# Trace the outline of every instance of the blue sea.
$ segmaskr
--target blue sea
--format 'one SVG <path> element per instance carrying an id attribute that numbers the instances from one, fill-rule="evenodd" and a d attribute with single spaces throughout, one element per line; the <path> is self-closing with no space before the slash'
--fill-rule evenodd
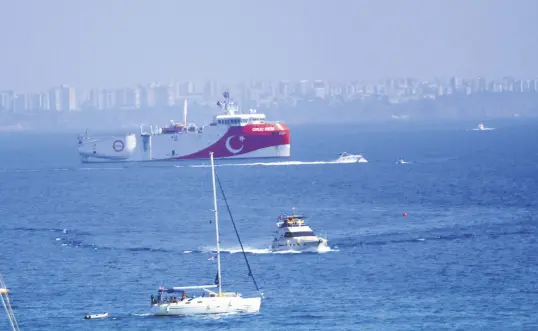
<path id="1" fill-rule="evenodd" d="M 216 160 L 218 171 L 254 275 L 265 297 L 259 314 L 203 317 L 159 318 L 149 316 L 150 297 L 161 286 L 181 286 L 211 284 L 216 276 L 216 261 L 209 260 L 215 247 L 210 167 L 206 161 L 87 165 L 79 162 L 74 134 L 0 134 L 0 269 L 11 292 L 10 296 L 21 330 L 455 330 L 538 330 L 538 122 L 526 119 L 487 122 L 494 130 L 485 132 L 467 131 L 477 123 L 451 123 L 427 125 L 405 123 L 292 127 L 292 156 L 290 160 Z M 277 254 L 269 253 L 278 215 L 291 213 L 293 208 L 304 214 L 315 232 L 328 234 L 331 251 L 325 253 Z M 242 292 L 244 296 L 256 294 L 225 207 L 219 198 L 222 249 L 222 281 L 224 290 Z M 331 164 L 343 152 L 362 153 L 370 162 L 363 164 Z M 84 313 L 111 313 L 108 319 L 83 320 Z M 0 330 L 9 330 L 8 318 L 0 314 Z M 412 163 L 402 165 L 394 163 L 401 158 Z"/>

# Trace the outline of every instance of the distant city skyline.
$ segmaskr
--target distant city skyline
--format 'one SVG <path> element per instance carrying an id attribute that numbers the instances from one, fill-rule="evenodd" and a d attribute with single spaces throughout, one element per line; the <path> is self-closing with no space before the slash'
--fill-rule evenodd
<path id="1" fill-rule="evenodd" d="M 294 105 L 302 100 L 324 100 L 328 102 L 347 102 L 366 99 L 374 96 L 383 97 L 390 103 L 402 103 L 413 100 L 428 99 L 435 99 L 442 96 L 455 94 L 466 95 L 483 92 L 498 93 L 502 92 L 525 93 L 538 93 L 538 78 L 530 79 L 520 79 L 508 76 L 490 80 L 480 77 L 458 77 L 454 76 L 447 79 L 420 80 L 413 78 L 388 79 L 377 82 L 366 82 L 359 79 L 344 83 L 325 80 L 254 80 L 238 83 L 219 82 L 210 80 L 198 85 L 190 81 L 166 83 L 151 83 L 115 88 L 95 88 L 84 90 L 66 84 L 55 86 L 38 93 L 10 90 L 0 90 L 0 113 L 13 113 L 44 110 L 49 111 L 81 111 L 160 108 L 182 106 L 185 98 L 195 103 L 213 106 L 223 91 L 230 91 L 234 100 L 240 103 L 241 107 L 270 107 L 274 105 Z"/>
<path id="2" fill-rule="evenodd" d="M 200 83 L 208 79 L 239 82 L 257 78 L 276 80 L 324 79 L 330 81 L 350 82 L 356 77 L 372 82 L 384 80 L 392 76 L 428 79 L 435 75 L 446 78 L 452 75 L 467 77 L 483 77 L 490 80 L 508 73 L 516 77 L 538 77 L 538 45 L 533 31 L 538 31 L 538 0 L 479 0 L 467 1 L 381 0 L 377 1 L 345 0 L 332 1 L 306 0 L 260 2 L 244 0 L 198 2 L 174 0 L 144 1 L 114 0 L 73 1 L 61 0 L 18 0 L 2 2 L 2 11 L 7 14 L 0 21 L 2 51 L 0 55 L 0 90 L 39 92 L 62 82 L 84 90 L 99 86 L 110 88 L 135 85 L 139 82 L 170 81 L 175 77 Z"/>

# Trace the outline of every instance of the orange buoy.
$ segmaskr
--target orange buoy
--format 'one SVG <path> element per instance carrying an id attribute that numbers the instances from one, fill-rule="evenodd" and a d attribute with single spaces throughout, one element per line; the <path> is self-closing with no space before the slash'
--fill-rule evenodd
<path id="1" fill-rule="evenodd" d="M 402 216 L 407 216 L 407 213 L 405 212 L 403 212 Z"/>

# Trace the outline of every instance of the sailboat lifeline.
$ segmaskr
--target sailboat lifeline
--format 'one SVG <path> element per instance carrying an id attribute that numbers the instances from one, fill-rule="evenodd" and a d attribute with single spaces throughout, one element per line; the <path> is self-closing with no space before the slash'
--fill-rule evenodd
<path id="1" fill-rule="evenodd" d="M 159 316 L 203 315 L 208 314 L 237 313 L 255 313 L 259 312 L 261 304 L 261 297 L 244 298 L 240 293 L 234 292 L 222 292 L 219 228 L 217 199 L 216 196 L 216 178 L 214 166 L 213 152 L 210 152 L 210 156 L 212 173 L 213 199 L 216 236 L 217 260 L 217 276 L 213 285 L 186 286 L 167 288 L 161 287 L 158 292 L 157 298 L 152 296 L 151 300 L 152 304 L 151 309 L 152 314 Z M 188 296 L 187 291 L 197 290 L 195 289 L 206 291 L 202 296 Z M 180 294 L 182 298 L 173 297 L 163 298 L 163 294 Z M 247 260 L 247 265 L 249 268 L 249 276 L 253 275 Z M 217 292 L 211 291 L 211 289 L 217 288 Z"/>

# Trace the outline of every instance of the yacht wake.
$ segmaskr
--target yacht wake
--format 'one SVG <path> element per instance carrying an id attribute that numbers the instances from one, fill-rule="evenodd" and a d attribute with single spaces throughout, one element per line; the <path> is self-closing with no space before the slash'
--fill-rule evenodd
<path id="1" fill-rule="evenodd" d="M 340 250 L 335 247 L 331 248 L 332 247 L 321 248 L 316 251 L 299 251 L 293 250 L 273 251 L 269 248 L 261 248 L 245 247 L 244 249 L 246 253 L 251 254 L 259 255 L 266 254 L 290 254 L 313 253 L 319 253 L 336 252 Z M 238 248 L 221 248 L 221 253 L 230 254 L 240 253 L 242 249 Z M 216 248 L 204 248 L 198 251 L 200 253 L 209 253 L 216 254 Z M 184 253 L 191 253 L 194 251 L 184 251 Z"/>
<path id="2" fill-rule="evenodd" d="M 79 170 L 84 171 L 91 171 L 98 170 L 102 171 L 111 170 L 123 170 L 127 168 L 121 167 L 82 167 L 84 168 L 79 168 Z"/>
<path id="3" fill-rule="evenodd" d="M 97 170 L 101 171 L 114 170 L 123 170 L 127 168 L 121 167 L 80 167 L 82 168 L 74 167 L 68 168 L 45 168 L 33 169 L 15 168 L 9 169 L 11 168 L 0 169 L 0 173 L 7 172 L 23 173 L 24 172 L 53 172 L 74 171 L 88 171 Z"/>
<path id="4" fill-rule="evenodd" d="M 216 164 L 215 167 L 226 167 L 237 166 L 241 167 L 248 166 L 289 166 L 310 165 L 314 165 L 337 164 L 344 164 L 343 162 L 331 161 L 282 161 L 280 162 L 264 162 L 242 163 L 236 163 Z M 187 166 L 177 165 L 174 167 L 181 168 L 185 167 L 196 168 L 207 168 L 211 166 L 208 164 L 200 164 L 198 165 L 189 165 Z"/>

